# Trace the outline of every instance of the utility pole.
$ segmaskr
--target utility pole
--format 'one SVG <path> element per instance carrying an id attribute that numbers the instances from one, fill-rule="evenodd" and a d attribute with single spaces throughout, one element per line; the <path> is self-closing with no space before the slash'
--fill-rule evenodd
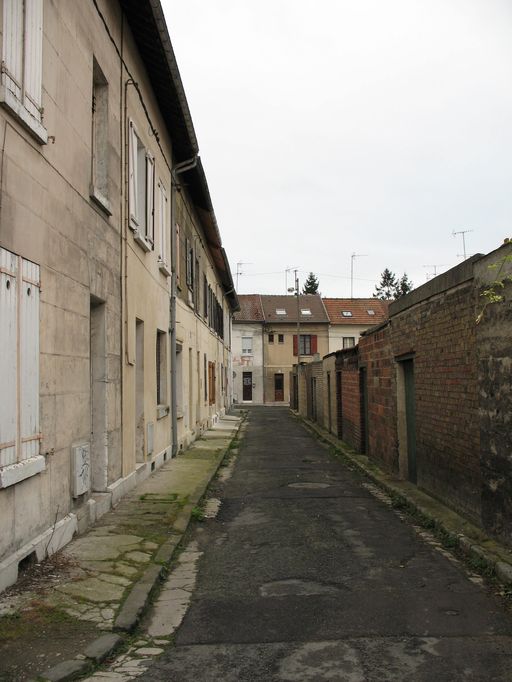
<path id="1" fill-rule="evenodd" d="M 466 252 L 465 234 L 474 231 L 471 229 L 466 229 L 468 230 L 453 231 L 452 234 L 454 237 L 459 234 L 462 235 L 463 247 L 463 257 L 465 261 L 467 257 Z"/>
<path id="2" fill-rule="evenodd" d="M 287 281 L 288 273 L 294 270 L 296 268 L 292 267 L 287 267 L 285 270 L 285 292 L 288 293 L 289 293 L 289 291 Z"/>
<path id="3" fill-rule="evenodd" d="M 301 352 L 300 354 L 300 294 L 299 287 L 298 270 L 296 269 L 294 270 L 295 278 L 295 294 L 297 297 L 297 367 L 300 363 Z"/>
<path id="4" fill-rule="evenodd" d="M 353 275 L 354 259 L 357 257 L 364 257 L 368 255 L 369 254 L 356 254 L 354 251 L 351 255 L 351 275 L 350 280 L 351 278 L 351 284 L 350 297 L 352 300 L 353 296 Z"/>

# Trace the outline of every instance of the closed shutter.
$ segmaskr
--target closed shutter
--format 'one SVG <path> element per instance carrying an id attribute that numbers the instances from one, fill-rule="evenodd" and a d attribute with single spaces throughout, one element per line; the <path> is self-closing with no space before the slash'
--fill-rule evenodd
<path id="1" fill-rule="evenodd" d="M 154 159 L 147 153 L 146 160 L 146 236 L 153 246 L 154 243 Z"/>
<path id="2" fill-rule="evenodd" d="M 17 350 L 17 324 L 18 288 L 18 257 L 4 249 L 0 249 L 0 375 L 2 379 L 2 390 L 0 390 L 0 467 L 17 462 L 16 450 L 17 430 L 17 371 L 18 367 Z"/>
<path id="3" fill-rule="evenodd" d="M 317 335 L 311 335 L 311 353 L 313 356 L 316 352 L 317 354 Z"/>
<path id="4" fill-rule="evenodd" d="M 39 290 L 39 266 L 23 259 L 22 264 L 23 278 L 21 283 L 20 300 L 20 398 L 19 402 L 20 408 L 21 449 L 19 459 L 24 460 L 39 454 Z"/>
<path id="5" fill-rule="evenodd" d="M 293 336 L 293 354 L 294 356 L 298 356 L 298 338 L 296 334 L 294 335 Z"/>
<path id="6" fill-rule="evenodd" d="M 24 89 L 25 99 L 24 104 L 27 109 L 37 120 L 41 121 L 41 99 L 42 77 L 42 32 L 43 10 L 43 0 L 25 0 L 25 49 L 24 80 Z"/>
<path id="7" fill-rule="evenodd" d="M 130 122 L 129 127 L 129 199 L 130 225 L 137 228 L 138 222 L 138 210 L 137 163 L 137 142 L 138 140 L 134 126 L 132 122 Z"/>
<path id="8" fill-rule="evenodd" d="M 159 227 L 159 258 L 163 263 L 167 264 L 168 260 L 167 251 L 167 195 L 164 186 L 160 183 L 158 183 L 159 193 L 158 199 L 159 209 L 159 219 L 158 223 Z"/>
<path id="9" fill-rule="evenodd" d="M 18 0 L 4 0 L 3 7 L 3 81 L 7 89 L 14 94 L 17 99 L 21 101 L 22 95 L 23 59 L 23 3 Z"/>

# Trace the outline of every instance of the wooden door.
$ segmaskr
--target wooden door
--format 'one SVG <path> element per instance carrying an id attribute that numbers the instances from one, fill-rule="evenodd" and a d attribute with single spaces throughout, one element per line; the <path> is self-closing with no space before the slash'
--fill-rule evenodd
<path id="1" fill-rule="evenodd" d="M 252 372 L 243 372 L 243 401 L 252 401 Z"/>
<path id="2" fill-rule="evenodd" d="M 278 402 L 284 401 L 284 374 L 274 374 L 275 401 Z"/>

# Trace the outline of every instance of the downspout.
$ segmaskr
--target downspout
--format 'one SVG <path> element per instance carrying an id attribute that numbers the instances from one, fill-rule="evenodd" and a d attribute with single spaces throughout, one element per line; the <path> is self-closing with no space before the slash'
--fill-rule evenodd
<path id="1" fill-rule="evenodd" d="M 171 393 L 171 427 L 172 457 L 176 456 L 178 451 L 177 420 L 177 375 L 176 371 L 177 357 L 176 321 L 177 299 L 177 274 L 176 251 L 176 193 L 179 188 L 178 175 L 196 167 L 198 160 L 197 154 L 189 160 L 176 164 L 171 171 L 171 283 L 170 306 L 170 324 L 169 329 L 171 352 L 171 369 L 170 373 Z"/>

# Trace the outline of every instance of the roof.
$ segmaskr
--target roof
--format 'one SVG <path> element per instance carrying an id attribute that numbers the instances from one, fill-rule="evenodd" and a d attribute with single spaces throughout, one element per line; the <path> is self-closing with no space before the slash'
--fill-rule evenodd
<path id="1" fill-rule="evenodd" d="M 173 158 L 169 162 L 173 165 L 197 157 L 199 148 L 191 116 L 160 0 L 120 0 L 120 4 L 128 22 L 141 57 L 146 67 L 147 74 L 167 129 L 172 140 Z M 223 247 L 203 167 L 199 158 L 196 166 L 182 176 L 185 185 L 198 214 L 213 261 L 226 296 L 233 311 L 238 310 L 238 299 L 235 291 L 229 263 Z"/>
<path id="2" fill-rule="evenodd" d="M 239 295 L 239 303 L 240 307 L 239 311 L 234 314 L 233 321 L 236 322 L 263 322 L 264 320 L 263 310 L 261 302 L 261 296 L 258 294 L 251 294 L 247 295 Z"/>
<path id="3" fill-rule="evenodd" d="M 376 298 L 323 298 L 323 302 L 327 311 L 331 324 L 358 325 L 377 325 L 387 319 L 389 302 Z M 373 310 L 374 314 L 369 313 L 368 310 Z M 352 315 L 343 315 L 343 312 L 348 313 Z"/>
<path id="4" fill-rule="evenodd" d="M 273 325 L 282 323 L 284 324 L 297 323 L 297 297 L 294 295 L 260 295 L 265 322 Z M 301 324 L 310 323 L 328 323 L 329 321 L 325 308 L 319 295 L 301 295 L 299 296 L 300 320 Z"/>

